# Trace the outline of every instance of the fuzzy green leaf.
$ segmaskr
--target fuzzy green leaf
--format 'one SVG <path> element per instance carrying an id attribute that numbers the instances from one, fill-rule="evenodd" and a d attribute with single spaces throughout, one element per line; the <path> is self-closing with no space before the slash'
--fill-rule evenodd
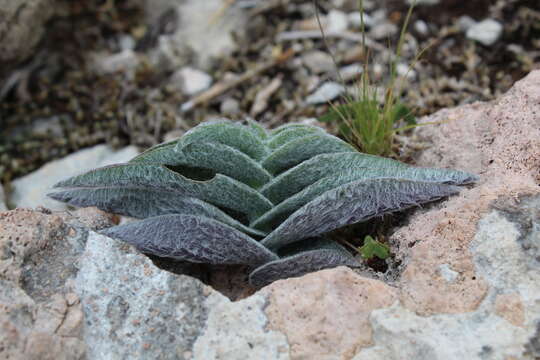
<path id="1" fill-rule="evenodd" d="M 265 233 L 245 226 L 211 204 L 194 198 L 182 197 L 181 193 L 168 190 L 158 190 L 141 187 L 142 188 L 79 188 L 66 190 L 48 194 L 53 199 L 67 203 L 73 206 L 83 207 L 94 206 L 104 211 L 141 219 L 170 214 L 181 214 L 202 216 L 216 220 L 233 227 L 245 233 L 263 237 Z"/>
<path id="2" fill-rule="evenodd" d="M 227 145 L 236 149 L 256 160 L 260 160 L 268 155 L 268 150 L 260 138 L 252 132 L 249 128 L 228 122 L 215 122 L 211 123 L 204 123 L 192 129 L 185 134 L 177 144 L 177 150 L 181 150 L 183 146 L 193 143 L 217 143 Z"/>
<path id="3" fill-rule="evenodd" d="M 278 259 L 276 255 L 245 234 L 229 226 L 214 220 L 200 216 L 174 214 L 159 216 L 110 228 L 102 231 L 104 235 L 124 241 L 134 246 L 143 252 L 161 257 L 166 257 L 195 263 L 260 265 Z"/>
<path id="4" fill-rule="evenodd" d="M 283 145 L 287 143 L 295 140 L 302 137 L 315 134 L 322 134 L 326 135 L 322 128 L 313 126 L 304 125 L 300 126 L 297 126 L 285 128 L 282 128 L 272 135 L 267 142 L 267 146 L 271 149 L 276 149 Z"/>
<path id="5" fill-rule="evenodd" d="M 148 163 L 156 165 L 177 165 L 179 160 L 179 156 L 177 151 L 175 151 L 176 145 L 179 140 L 175 140 L 163 144 L 157 145 L 145 151 L 134 158 L 129 163 Z"/>
<path id="6" fill-rule="evenodd" d="M 319 129 L 321 128 L 315 126 L 299 123 L 287 123 L 276 128 L 271 131 L 271 136 L 272 138 L 276 136 L 282 132 L 287 131 L 291 129 L 307 129 L 307 130 L 311 129 L 311 130 L 315 129 Z"/>
<path id="7" fill-rule="evenodd" d="M 281 174 L 265 185 L 261 190 L 262 194 L 275 204 L 279 203 L 326 176 L 346 171 L 355 171 L 360 174 L 368 172 L 374 177 L 383 177 L 396 171 L 396 178 L 405 172 L 411 174 L 415 173 L 415 179 L 451 184 L 466 184 L 474 181 L 478 178 L 471 174 L 456 170 L 421 168 L 412 167 L 400 162 L 391 159 L 355 152 L 324 154 L 316 156 Z M 381 175 L 377 176 L 378 171 Z"/>
<path id="8" fill-rule="evenodd" d="M 457 177 L 448 176 L 453 174 L 454 170 L 434 169 L 419 168 L 410 166 L 400 166 L 395 167 L 367 168 L 361 171 L 354 167 L 345 171 L 329 172 L 333 175 L 326 176 L 312 184 L 305 187 L 299 192 L 281 202 L 259 218 L 254 221 L 251 226 L 258 229 L 264 229 L 269 230 L 269 228 L 278 225 L 296 210 L 325 192 L 334 188 L 354 181 L 381 178 L 392 179 L 413 180 L 431 182 L 452 183 L 458 180 L 462 173 L 454 174 Z M 391 165 L 396 163 L 389 162 Z"/>
<path id="9" fill-rule="evenodd" d="M 374 179 L 357 181 L 346 184 L 326 192 L 295 212 L 275 230 L 261 241 L 264 246 L 275 249 L 303 239 L 325 233 L 343 226 L 359 222 L 394 211 L 399 210 L 454 194 L 459 192 L 459 187 L 437 183 L 390 179 Z"/>
<path id="10" fill-rule="evenodd" d="M 248 120 L 248 128 L 258 137 L 263 141 L 267 139 L 269 135 L 265 128 L 255 121 L 253 120 Z"/>
<path id="11" fill-rule="evenodd" d="M 352 147 L 338 138 L 324 134 L 316 134 L 302 137 L 286 143 L 277 149 L 268 157 L 263 161 L 262 166 L 271 173 L 275 174 L 279 173 L 319 154 L 350 152 L 356 152 L 356 150 Z"/>
<path id="12" fill-rule="evenodd" d="M 178 149 L 178 142 L 174 142 L 169 145 L 155 149 L 150 152 L 146 152 L 133 159 L 131 162 L 161 164 L 173 166 L 186 166 L 195 167 L 212 170 L 230 177 L 253 187 L 259 187 L 268 182 L 272 176 L 257 162 L 242 152 L 232 147 L 219 143 L 189 143 Z"/>
<path id="13" fill-rule="evenodd" d="M 357 180 L 369 177 L 369 174 L 356 171 L 345 171 L 325 177 L 306 187 L 301 191 L 288 198 L 277 205 L 252 223 L 251 226 L 258 229 L 265 229 L 269 231 L 273 227 L 277 226 L 295 211 L 325 192 L 341 185 Z"/>
<path id="14" fill-rule="evenodd" d="M 197 166 L 203 168 L 214 170 L 215 172 L 223 174 L 242 182 L 252 187 L 259 187 L 270 181 L 272 177 L 261 165 L 245 154 L 227 145 L 211 143 L 191 143 L 182 147 L 181 152 L 181 156 L 185 159 L 178 164 L 184 165 Z"/>
<path id="15" fill-rule="evenodd" d="M 301 245 L 296 247 L 295 251 L 283 258 L 265 264 L 252 271 L 249 277 L 249 281 L 253 286 L 260 287 L 264 286 L 276 280 L 293 277 L 298 277 L 314 271 L 341 266 L 359 267 L 360 265 L 354 257 L 342 247 L 333 241 L 322 239 L 308 239 L 303 241 Z"/>
<path id="16" fill-rule="evenodd" d="M 180 196 L 193 197 L 208 202 L 214 205 L 238 211 L 249 216 L 256 216 L 269 210 L 273 205 L 256 191 L 246 185 L 226 176 L 219 174 L 208 180 L 198 181 L 187 178 L 162 166 L 135 163 L 110 166 L 94 170 L 59 183 L 54 187 L 70 188 L 91 187 L 108 188 L 145 187 L 150 189 L 169 190 L 176 191 Z"/>

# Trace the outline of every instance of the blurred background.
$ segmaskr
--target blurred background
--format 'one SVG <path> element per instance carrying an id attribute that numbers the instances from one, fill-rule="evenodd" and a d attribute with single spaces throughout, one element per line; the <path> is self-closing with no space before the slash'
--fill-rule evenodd
<path id="1" fill-rule="evenodd" d="M 328 101 L 338 101 L 348 88 L 353 89 L 367 63 L 371 79 L 382 87 L 388 79 L 389 68 L 409 5 L 407 0 L 363 0 L 366 46 L 362 46 L 360 7 L 357 0 L 306 1 L 294 0 L 115 0 L 92 1 L 43 0 L 0 0 L 0 178 L 5 185 L 51 161 L 96 144 L 107 144 L 116 149 L 131 145 L 143 148 L 177 137 L 199 122 L 222 116 L 234 119 L 253 118 L 270 128 L 291 121 L 314 123 L 328 111 Z M 417 0 L 396 71 L 407 80 L 400 97 L 415 116 L 430 114 L 442 108 L 494 99 L 535 68 L 540 68 L 540 0 Z M 316 16 L 317 12 L 326 37 L 325 42 Z"/>

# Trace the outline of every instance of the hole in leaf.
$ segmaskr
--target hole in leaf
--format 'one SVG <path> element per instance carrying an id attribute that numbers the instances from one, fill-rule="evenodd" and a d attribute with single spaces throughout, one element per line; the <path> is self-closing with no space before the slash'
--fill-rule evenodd
<path id="1" fill-rule="evenodd" d="M 166 167 L 170 170 L 180 174 L 185 177 L 197 181 L 207 181 L 211 180 L 218 174 L 214 171 L 209 169 L 179 165 L 174 166 L 166 165 Z"/>
<path id="2" fill-rule="evenodd" d="M 248 226 L 249 222 L 247 215 L 241 212 L 214 204 L 212 204 L 228 215 L 244 225 Z"/>

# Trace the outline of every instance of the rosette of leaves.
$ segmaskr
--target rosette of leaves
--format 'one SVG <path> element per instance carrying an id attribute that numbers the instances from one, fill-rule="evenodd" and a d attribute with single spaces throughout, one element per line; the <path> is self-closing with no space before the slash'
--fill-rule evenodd
<path id="1" fill-rule="evenodd" d="M 133 217 L 141 220 L 103 230 L 104 234 L 131 244 L 144 253 L 195 263 L 249 265 L 252 269 L 248 280 L 255 286 L 265 285 L 277 279 L 301 275 L 311 271 L 342 265 L 359 266 L 357 260 L 340 245 L 325 238 L 324 234 L 340 227 L 441 198 L 459 192 L 458 185 L 474 182 L 475 176 L 461 171 L 413 167 L 394 160 L 360 153 L 345 142 L 316 127 L 291 123 L 269 132 L 254 123 L 242 125 L 223 120 L 202 124 L 192 129 L 179 139 L 152 147 L 127 163 L 103 167 L 60 182 L 51 197 L 75 206 L 95 206 L 105 211 Z"/>

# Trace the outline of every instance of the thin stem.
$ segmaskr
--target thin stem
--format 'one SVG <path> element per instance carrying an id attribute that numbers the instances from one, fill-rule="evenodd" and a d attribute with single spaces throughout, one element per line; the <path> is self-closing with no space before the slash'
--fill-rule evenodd
<path id="1" fill-rule="evenodd" d="M 318 26 L 321 32 L 323 43 L 331 58 L 335 67 L 339 81 L 345 88 L 346 84 L 341 75 L 338 63 L 334 55 L 331 50 L 328 42 L 327 37 L 321 22 L 319 9 L 318 8 L 318 4 L 317 0 L 312 0 L 315 11 L 315 14 Z"/>

